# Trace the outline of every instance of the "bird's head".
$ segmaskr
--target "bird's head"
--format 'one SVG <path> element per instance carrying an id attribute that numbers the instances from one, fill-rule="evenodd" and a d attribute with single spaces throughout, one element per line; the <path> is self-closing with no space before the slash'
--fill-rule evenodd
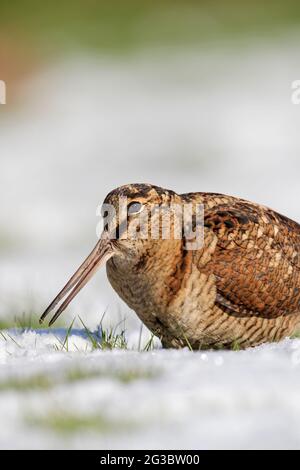
<path id="1" fill-rule="evenodd" d="M 180 207 L 181 201 L 180 196 L 172 191 L 148 184 L 132 184 L 119 187 L 108 194 L 103 203 L 101 210 L 104 223 L 102 233 L 94 249 L 42 315 L 40 322 L 61 302 L 62 303 L 48 325 L 52 325 L 78 293 L 86 284 L 100 267 L 113 257 L 127 259 L 138 259 L 147 247 L 164 243 L 171 238 L 180 238 L 181 226 L 175 227 L 174 208 L 170 212 L 171 207 Z"/>
<path id="2" fill-rule="evenodd" d="M 134 184 L 122 186 L 109 193 L 104 200 L 101 210 L 104 230 L 103 229 L 102 238 L 109 239 L 115 256 L 136 257 L 147 245 L 159 242 L 160 244 L 163 239 L 169 239 L 174 232 L 174 220 L 171 209 L 180 203 L 180 196 L 172 191 L 148 184 Z"/>

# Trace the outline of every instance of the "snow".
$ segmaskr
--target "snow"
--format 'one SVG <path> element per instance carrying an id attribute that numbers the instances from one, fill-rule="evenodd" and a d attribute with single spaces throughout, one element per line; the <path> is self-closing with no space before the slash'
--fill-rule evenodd
<path id="1" fill-rule="evenodd" d="M 83 331 L 75 330 L 68 339 L 68 351 L 61 351 L 61 342 L 67 332 L 61 330 L 53 330 L 4 332 L 5 338 L 0 337 L 0 413 L 1 417 L 0 448 L 119 448 L 123 449 L 140 448 L 170 449 L 175 448 L 199 449 L 220 448 L 300 448 L 300 340 L 295 339 L 238 352 L 224 351 L 191 352 L 186 349 L 180 351 L 156 349 L 150 352 L 140 352 L 132 350 L 91 351 L 91 344 Z M 107 423 L 107 430 L 85 427 L 62 433 L 46 424 L 49 416 L 64 416 L 78 417 L 99 417 Z M 55 384 L 47 389 L 4 388 L 2 383 L 18 381 L 43 375 Z M 66 378 L 70 372 L 80 370 L 93 375 L 68 383 Z M 118 378 L 133 371 L 137 374 L 131 380 L 125 381 Z"/>

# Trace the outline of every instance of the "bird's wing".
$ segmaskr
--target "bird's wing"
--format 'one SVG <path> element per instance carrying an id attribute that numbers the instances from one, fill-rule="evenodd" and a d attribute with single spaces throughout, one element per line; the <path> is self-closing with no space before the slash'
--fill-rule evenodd
<path id="1" fill-rule="evenodd" d="M 217 293 L 216 301 L 220 307 L 227 310 L 232 314 L 239 316 L 256 315 L 269 318 L 300 312 L 300 226 L 295 222 L 267 208 L 232 198 L 229 204 L 221 204 L 206 208 L 204 215 L 205 232 L 208 238 L 214 234 L 215 240 L 215 249 L 205 268 L 209 273 L 213 273 L 216 279 Z"/>

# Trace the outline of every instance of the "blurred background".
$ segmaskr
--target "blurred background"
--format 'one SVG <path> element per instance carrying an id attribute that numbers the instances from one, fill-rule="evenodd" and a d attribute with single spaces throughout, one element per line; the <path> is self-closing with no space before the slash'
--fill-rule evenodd
<path id="1" fill-rule="evenodd" d="M 112 188 L 131 182 L 148 182 L 181 192 L 200 191 L 223 192 L 263 203 L 299 221 L 300 217 L 298 176 L 300 168 L 300 107 L 291 103 L 291 83 L 299 78 L 300 3 L 296 0 L 251 1 L 133 0 L 63 0 L 47 3 L 34 0 L 0 0 L 0 77 L 7 85 L 7 104 L 0 107 L 0 323 L 8 326 L 24 315 L 36 319 L 96 242 L 96 208 Z M 134 316 L 113 292 L 102 270 L 72 304 L 63 320 L 64 325 L 79 314 L 90 327 L 95 326 L 107 309 L 106 321 L 113 324 L 120 317 L 128 316 L 129 328 L 137 326 Z"/>

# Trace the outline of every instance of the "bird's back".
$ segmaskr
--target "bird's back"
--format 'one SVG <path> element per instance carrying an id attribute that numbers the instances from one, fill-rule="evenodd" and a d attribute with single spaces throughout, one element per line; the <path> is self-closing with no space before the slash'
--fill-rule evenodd
<path id="1" fill-rule="evenodd" d="M 239 319 L 264 319 L 266 325 L 276 318 L 276 325 L 280 326 L 280 321 L 291 327 L 299 322 L 300 304 L 300 227 L 298 223 L 268 208 L 240 199 L 219 194 L 201 193 L 182 195 L 184 200 L 192 199 L 201 201 L 204 205 L 204 222 L 205 234 L 203 251 L 208 250 L 210 245 L 215 241 L 215 248 L 209 260 L 202 270 L 208 274 L 214 274 L 216 286 L 216 306 L 229 316 Z"/>
<path id="2" fill-rule="evenodd" d="M 185 330 L 185 337 L 189 337 L 189 342 L 195 348 L 203 346 L 212 347 L 229 346 L 236 342 L 242 347 L 252 346 L 268 341 L 279 340 L 292 334 L 298 326 L 300 321 L 300 225 L 290 219 L 266 207 L 233 197 L 214 193 L 191 193 L 180 195 L 183 202 L 203 203 L 204 209 L 204 247 L 187 256 L 193 258 L 184 279 L 185 286 L 177 293 L 177 297 L 170 305 L 169 315 L 173 315 L 172 308 L 183 305 L 181 311 L 176 311 L 176 321 L 182 320 L 181 328 Z"/>

